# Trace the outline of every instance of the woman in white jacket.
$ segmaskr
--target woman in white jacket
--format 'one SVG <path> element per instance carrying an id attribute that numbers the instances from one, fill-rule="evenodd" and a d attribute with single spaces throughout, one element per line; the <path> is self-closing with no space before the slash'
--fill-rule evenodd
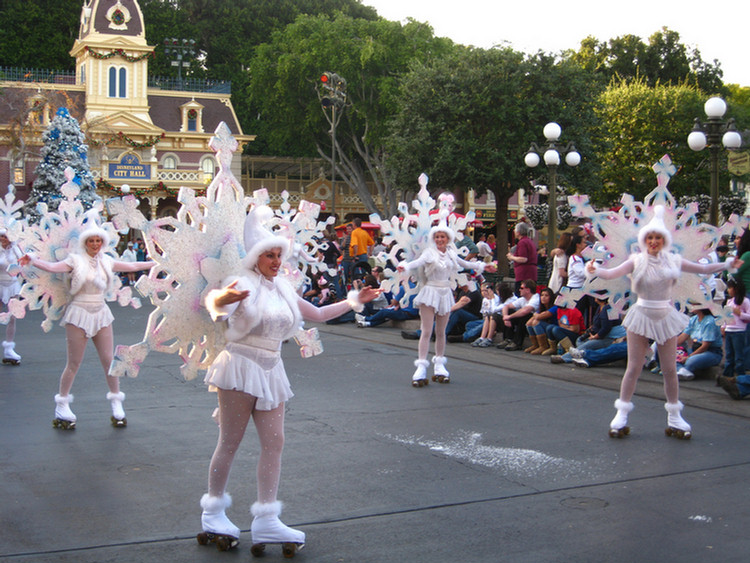
<path id="1" fill-rule="evenodd" d="M 100 251 L 109 244 L 109 235 L 97 225 L 86 230 L 79 236 L 80 252 L 70 254 L 65 260 L 58 262 L 48 262 L 26 254 L 18 262 L 23 266 L 30 264 L 40 269 L 51 273 L 70 274 L 70 300 L 61 321 L 66 330 L 67 352 L 67 362 L 60 379 L 59 392 L 55 397 L 56 408 L 53 423 L 56 428 L 74 429 L 77 418 L 70 408 L 73 396 L 70 392 L 82 361 L 88 340 L 93 341 L 105 374 L 109 391 L 106 396 L 112 407 L 112 425 L 119 427 L 127 426 L 127 422 L 122 405 L 126 395 L 119 388 L 119 378 L 108 374 L 114 353 L 114 341 L 112 325 L 114 318 L 105 300 L 106 295 L 114 281 L 114 272 L 132 272 L 150 269 L 155 263 L 151 261 L 125 262 L 116 260 Z"/>
<path id="2" fill-rule="evenodd" d="M 199 543 L 215 542 L 222 551 L 237 545 L 240 531 L 225 514 L 232 501 L 226 490 L 230 469 L 250 419 L 254 422 L 261 446 L 257 469 L 257 501 L 252 506 L 253 521 L 251 529 L 254 554 L 259 554 L 266 543 L 283 543 L 285 554 L 290 556 L 305 543 L 305 533 L 285 526 L 280 520 L 281 504 L 277 499 L 284 434 L 284 403 L 293 396 L 280 354 L 282 343 L 297 333 L 304 319 L 321 322 L 335 318 L 352 309 L 361 310 L 363 304 L 375 298 L 381 292 L 368 287 L 349 294 L 346 300 L 318 308 L 299 296 L 290 282 L 277 275 L 290 252 L 290 239 L 270 233 L 262 224 L 271 210 L 262 205 L 251 210 L 246 219 L 244 237 L 246 251 L 242 275 L 225 279 L 221 289 L 212 290 L 206 297 L 205 304 L 213 319 L 226 322 L 226 349 L 219 354 L 207 373 L 205 381 L 218 395 L 219 439 L 210 463 L 207 492 L 201 499 L 203 532 L 198 535 Z"/>
<path id="3" fill-rule="evenodd" d="M 17 263 L 22 254 L 18 247 L 7 237 L 7 229 L 0 228 L 0 300 L 5 310 L 10 300 L 20 293 L 21 285 L 16 275 L 12 275 L 8 270 Z M 5 339 L 2 343 L 3 349 L 3 357 L 2 362 L 6 364 L 19 365 L 22 358 L 15 350 L 16 319 L 11 315 L 7 324 Z"/>
<path id="4" fill-rule="evenodd" d="M 414 301 L 420 310 L 421 328 L 418 349 L 418 358 L 414 363 L 416 369 L 412 378 L 412 385 L 417 388 L 428 384 L 426 371 L 429 364 L 427 357 L 435 323 L 435 355 L 433 359 L 433 381 L 448 383 L 451 377 L 445 366 L 446 362 L 445 354 L 446 338 L 445 330 L 454 302 L 452 280 L 461 269 L 469 269 L 481 274 L 484 270 L 494 271 L 493 264 L 474 261 L 466 261 L 460 257 L 454 244 L 455 231 L 442 222 L 431 229 L 428 236 L 429 244 L 420 257 L 410 262 L 401 262 L 397 267 L 399 272 L 422 269 L 424 281 Z"/>

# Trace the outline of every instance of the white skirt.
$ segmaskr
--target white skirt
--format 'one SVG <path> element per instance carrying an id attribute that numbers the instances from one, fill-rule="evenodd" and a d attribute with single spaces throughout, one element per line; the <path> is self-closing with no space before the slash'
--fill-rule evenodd
<path id="1" fill-rule="evenodd" d="M 294 396 L 281 359 L 276 353 L 275 358 L 270 358 L 269 351 L 234 345 L 230 343 L 227 348 L 218 355 L 209 369 L 204 380 L 209 386 L 209 391 L 215 391 L 219 388 L 227 390 L 237 390 L 253 396 L 257 398 L 256 406 L 257 410 L 268 411 L 274 409 Z"/>
<path id="2" fill-rule="evenodd" d="M 435 310 L 437 315 L 445 315 L 450 313 L 451 309 L 455 302 L 452 291 L 450 287 L 442 287 L 429 285 L 425 285 L 420 290 L 414 300 L 414 304 L 418 306 L 421 305 L 429 306 Z"/>
<path id="3" fill-rule="evenodd" d="M 19 294 L 21 289 L 21 285 L 18 280 L 15 278 L 7 282 L 0 282 L 0 299 L 3 303 L 8 304 L 11 298 Z"/>
<path id="4" fill-rule="evenodd" d="M 680 334 L 688 325 L 689 319 L 686 315 L 680 312 L 673 306 L 666 308 L 650 308 L 636 303 L 630 307 L 621 324 L 629 331 L 646 337 L 653 340 L 658 344 L 662 344 L 667 340 Z"/>
<path id="5" fill-rule="evenodd" d="M 97 334 L 101 329 L 111 325 L 114 320 L 112 313 L 106 303 L 90 304 L 79 304 L 74 301 L 68 305 L 61 321 L 61 325 L 71 324 L 80 328 L 85 332 L 87 337 L 91 338 Z"/>

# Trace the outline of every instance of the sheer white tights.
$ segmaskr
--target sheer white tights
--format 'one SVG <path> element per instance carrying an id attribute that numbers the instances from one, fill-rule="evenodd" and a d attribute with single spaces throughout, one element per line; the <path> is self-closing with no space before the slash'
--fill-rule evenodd
<path id="1" fill-rule="evenodd" d="M 620 399 L 626 402 L 630 402 L 634 393 L 638 379 L 641 374 L 649 345 L 649 340 L 643 336 L 627 331 L 628 355 L 627 367 L 621 383 L 620 392 Z M 676 346 L 677 337 L 673 337 L 662 344 L 657 346 L 660 364 L 663 376 L 664 388 L 666 398 L 668 403 L 676 403 L 679 398 L 679 383 L 676 371 Z"/>
<path id="2" fill-rule="evenodd" d="M 218 389 L 219 413 L 219 421 L 220 429 L 218 442 L 210 463 L 208 485 L 209 495 L 218 497 L 224 494 L 233 461 L 252 416 L 259 439 L 261 450 L 257 467 L 257 479 L 258 501 L 262 503 L 268 503 L 276 501 L 280 476 L 281 460 L 284 443 L 284 402 L 271 411 L 255 410 L 256 397 L 240 391 Z"/>
<path id="3" fill-rule="evenodd" d="M 427 357 L 433 330 L 433 323 L 434 321 L 435 339 L 435 355 L 440 357 L 445 355 L 446 341 L 445 329 L 449 319 L 449 314 L 441 315 L 436 315 L 434 308 L 420 304 L 419 308 L 421 323 L 420 321 L 421 333 L 418 348 L 418 358 L 424 361 Z"/>
<path id="4" fill-rule="evenodd" d="M 83 359 L 88 339 L 84 330 L 71 324 L 66 324 L 67 362 L 60 379 L 59 392 L 60 396 L 68 396 Z M 114 349 L 113 329 L 111 325 L 103 328 L 91 339 L 96 349 L 105 374 L 109 390 L 113 393 L 119 393 L 119 378 L 107 375 L 113 359 Z"/>

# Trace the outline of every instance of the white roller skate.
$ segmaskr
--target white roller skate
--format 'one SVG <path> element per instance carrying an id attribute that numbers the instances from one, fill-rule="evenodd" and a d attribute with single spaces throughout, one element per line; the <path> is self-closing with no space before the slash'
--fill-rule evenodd
<path id="1" fill-rule="evenodd" d="M 632 402 L 623 401 L 618 398 L 614 403 L 614 407 L 617 409 L 617 413 L 610 423 L 609 436 L 613 438 L 622 438 L 630 433 L 630 429 L 627 425 L 629 413 L 633 410 L 634 406 Z"/>
<path id="2" fill-rule="evenodd" d="M 251 508 L 251 513 L 254 517 L 251 528 L 252 542 L 251 553 L 256 557 L 263 554 L 266 544 L 281 544 L 283 555 L 287 558 L 291 558 L 304 547 L 305 539 L 305 533 L 287 526 L 279 519 L 282 505 L 279 501 L 268 503 L 254 503 Z"/>
<path id="3" fill-rule="evenodd" d="M 197 540 L 200 545 L 206 545 L 213 542 L 220 551 L 226 551 L 238 545 L 239 541 L 240 529 L 231 522 L 226 515 L 225 510 L 233 504 L 230 495 L 225 493 L 219 498 L 205 493 L 199 502 L 203 510 L 201 517 L 202 532 L 197 535 Z"/>
<path id="4" fill-rule="evenodd" d="M 440 383 L 450 383 L 450 375 L 445 366 L 447 359 L 443 356 L 436 356 L 432 358 L 433 368 L 433 372 L 432 381 L 436 381 Z"/>
<path id="5" fill-rule="evenodd" d="M 426 360 L 418 359 L 413 362 L 417 369 L 415 371 L 412 378 L 412 387 L 422 387 L 428 385 L 429 381 L 427 377 L 427 367 L 429 366 L 429 362 Z"/>
<path id="6" fill-rule="evenodd" d="M 2 361 L 3 364 L 19 365 L 21 361 L 21 356 L 16 353 L 14 349 L 16 343 L 11 341 L 12 342 L 3 341 L 2 345 L 4 349 L 4 353 Z"/>
<path id="7" fill-rule="evenodd" d="M 76 416 L 69 407 L 69 403 L 73 402 L 74 398 L 72 394 L 66 396 L 62 396 L 57 393 L 54 398 L 56 404 L 55 413 L 55 417 L 53 421 L 53 427 L 67 430 L 71 430 L 75 429 L 76 421 L 77 420 Z"/>
<path id="8" fill-rule="evenodd" d="M 665 403 L 665 409 L 668 413 L 667 422 L 667 427 L 665 431 L 666 436 L 673 436 L 679 439 L 689 440 L 691 437 L 691 426 L 682 418 L 681 413 L 684 406 L 679 400 L 677 403 Z"/>
<path id="9" fill-rule="evenodd" d="M 125 394 L 121 392 L 116 393 L 108 392 L 106 397 L 111 403 L 112 413 L 111 420 L 112 426 L 120 428 L 127 426 L 127 420 L 121 403 L 125 400 Z"/>

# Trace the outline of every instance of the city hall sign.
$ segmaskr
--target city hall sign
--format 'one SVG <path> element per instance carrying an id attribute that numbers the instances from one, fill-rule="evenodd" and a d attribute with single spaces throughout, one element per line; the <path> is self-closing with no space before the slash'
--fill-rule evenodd
<path id="1" fill-rule="evenodd" d="M 141 163 L 137 155 L 131 154 L 125 154 L 119 162 L 109 164 L 109 173 L 108 175 L 110 179 L 127 180 L 151 180 L 151 165 Z"/>

